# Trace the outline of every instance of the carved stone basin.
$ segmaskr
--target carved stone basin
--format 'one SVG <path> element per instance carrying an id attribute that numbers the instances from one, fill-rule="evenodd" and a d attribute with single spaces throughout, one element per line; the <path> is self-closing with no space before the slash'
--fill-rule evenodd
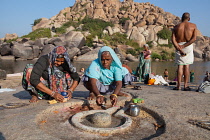
<path id="1" fill-rule="evenodd" d="M 113 113 L 115 113 L 117 111 L 118 107 L 113 107 L 106 110 L 96 110 L 86 111 L 80 112 L 74 115 L 71 120 L 72 124 L 76 127 L 85 131 L 95 133 L 107 133 L 112 134 L 118 132 L 122 132 L 128 130 L 132 123 L 132 119 L 128 116 L 124 114 L 118 113 L 117 112 L 114 116 Z M 111 115 L 112 116 L 116 119 L 120 120 L 120 123 L 116 126 L 111 126 L 112 119 Z M 90 122 L 92 122 L 94 121 L 95 126 L 93 125 L 88 125 L 84 123 L 84 119 L 90 120 Z M 106 116 L 108 119 L 103 120 Z M 99 122 L 99 128 L 97 123 L 97 122 Z M 99 119 L 98 117 L 100 116 L 102 118 Z M 95 115 L 100 115 L 98 116 Z M 104 122 L 107 121 L 109 122 Z M 103 123 L 105 124 L 100 124 Z M 116 120 L 115 121 L 116 123 Z"/>

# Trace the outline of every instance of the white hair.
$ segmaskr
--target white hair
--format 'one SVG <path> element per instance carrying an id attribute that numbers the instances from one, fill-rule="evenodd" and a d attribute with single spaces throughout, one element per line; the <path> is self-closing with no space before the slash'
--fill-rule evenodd
<path id="1" fill-rule="evenodd" d="M 148 49 L 149 47 L 149 45 L 148 44 L 144 44 L 144 47 L 145 45 Z"/>

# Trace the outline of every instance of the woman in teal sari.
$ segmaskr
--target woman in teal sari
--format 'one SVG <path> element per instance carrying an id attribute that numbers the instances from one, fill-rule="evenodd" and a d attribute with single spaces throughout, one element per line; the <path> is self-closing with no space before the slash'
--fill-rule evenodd
<path id="1" fill-rule="evenodd" d="M 149 50 L 149 46 L 148 44 L 144 44 L 143 48 L 144 46 L 144 48 L 143 52 L 140 53 L 139 58 L 139 64 L 136 71 L 136 76 L 140 77 L 139 78 L 139 80 L 140 82 L 146 80 L 146 74 L 147 76 L 150 72 L 151 74 L 151 50 Z"/>
<path id="2" fill-rule="evenodd" d="M 121 96 L 125 94 L 119 91 L 121 90 L 123 84 L 125 85 L 131 82 L 131 75 L 126 68 L 122 67 L 122 64 L 113 49 L 107 46 L 103 46 L 99 51 L 98 54 L 98 58 L 94 60 L 86 71 L 84 76 L 83 77 L 84 86 L 90 91 L 90 99 L 93 99 L 95 95 L 96 97 L 96 101 L 98 105 L 102 105 L 104 101 L 104 95 L 110 95 L 110 99 L 113 106 L 115 106 L 117 102 L 117 96 Z"/>

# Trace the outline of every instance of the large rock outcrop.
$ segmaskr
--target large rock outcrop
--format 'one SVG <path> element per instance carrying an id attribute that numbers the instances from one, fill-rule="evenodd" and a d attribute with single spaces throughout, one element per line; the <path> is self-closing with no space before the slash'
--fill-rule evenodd
<path id="1" fill-rule="evenodd" d="M 119 0 L 76 0 L 75 4 L 71 7 L 63 8 L 58 14 L 54 16 L 49 19 L 45 18 L 41 18 L 41 21 L 31 28 L 33 31 L 40 28 L 51 28 L 53 27 L 58 28 L 68 21 L 77 22 L 87 16 L 91 18 L 97 18 L 114 23 L 114 27 L 107 26 L 102 33 L 112 35 L 119 32 L 127 35 L 127 38 L 136 41 L 141 48 L 146 42 L 152 42 L 154 48 L 160 44 L 168 44 L 168 40 L 163 40 L 157 37 L 157 33 L 165 26 L 170 29 L 180 22 L 180 18 L 172 13 L 166 12 L 161 8 L 154 5 L 148 2 L 144 3 L 139 3 L 132 0 L 123 0 L 122 2 Z M 17 58 L 24 59 L 33 59 L 40 55 L 47 54 L 54 46 L 58 46 L 62 45 L 72 50 L 72 52 L 68 51 L 72 59 L 77 58 L 77 61 L 86 59 L 80 55 L 84 55 L 88 52 L 90 53 L 91 49 L 86 46 L 86 36 L 89 35 L 89 31 L 84 32 L 74 31 L 76 29 L 72 26 L 67 29 L 66 33 L 58 37 L 49 38 L 41 38 L 34 41 L 20 40 L 23 42 L 13 43 L 6 43 L 0 42 L 0 54 L 3 56 L 13 55 Z M 209 37 L 204 37 L 198 29 L 198 36 L 196 41 L 194 44 L 195 56 L 200 59 L 206 59 L 210 60 L 210 56 L 209 52 L 210 44 Z M 96 37 L 93 45 L 95 48 L 100 47 L 107 44 L 102 42 Z M 8 40 L 18 38 L 15 34 L 8 35 L 8 33 L 3 40 Z M 120 23 L 122 20 L 127 19 L 124 23 Z M 87 54 L 86 58 L 90 59 L 92 58 L 88 58 L 88 54 Z M 82 25 L 78 28 L 82 29 Z"/>

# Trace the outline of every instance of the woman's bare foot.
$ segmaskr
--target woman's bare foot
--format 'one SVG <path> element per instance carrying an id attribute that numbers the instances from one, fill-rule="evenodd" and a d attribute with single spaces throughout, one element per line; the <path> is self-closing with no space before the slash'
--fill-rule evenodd
<path id="1" fill-rule="evenodd" d="M 91 91 L 89 94 L 89 97 L 86 99 L 90 100 L 94 100 L 95 96 Z"/>
<path id="2" fill-rule="evenodd" d="M 38 97 L 34 95 L 32 95 L 32 98 L 28 101 L 31 103 L 39 102 L 38 101 Z"/>

